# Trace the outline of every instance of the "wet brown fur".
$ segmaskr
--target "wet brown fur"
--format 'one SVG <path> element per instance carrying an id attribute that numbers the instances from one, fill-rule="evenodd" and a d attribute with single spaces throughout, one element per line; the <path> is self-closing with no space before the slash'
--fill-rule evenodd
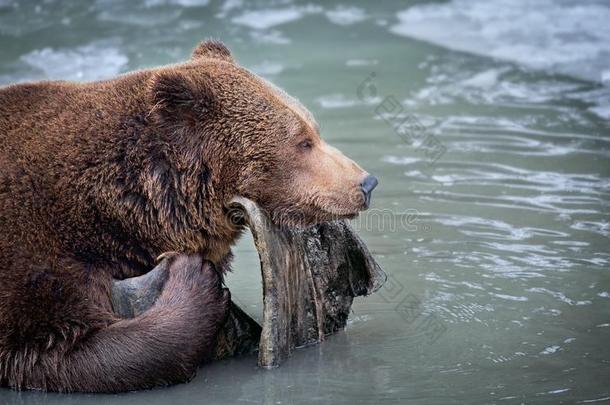
<path id="1" fill-rule="evenodd" d="M 218 329 L 227 312 L 228 296 L 221 286 L 221 276 L 210 263 L 224 261 L 241 230 L 227 218 L 227 204 L 236 194 L 252 198 L 277 217 L 293 223 L 314 223 L 336 212 L 352 215 L 363 205 L 356 185 L 364 172 L 339 154 L 328 154 L 309 116 L 300 114 L 252 74 L 237 65 L 224 45 L 210 40 L 199 45 L 190 61 L 182 64 L 130 73 L 111 80 L 91 83 L 47 82 L 0 87 L 0 386 L 58 391 L 118 392 L 186 381 L 193 375 L 198 364 L 209 356 Z M 135 319 L 119 319 L 113 312 L 108 298 L 111 279 L 138 276 L 153 268 L 156 256 L 168 251 L 185 252 L 173 259 L 167 286 L 153 308 Z M 350 180 L 342 203 L 336 198 L 327 199 L 328 206 L 340 205 L 340 209 L 326 209 L 321 195 L 339 191 L 300 192 L 295 185 L 308 183 L 319 159 L 302 157 L 307 153 L 324 153 L 328 162 L 344 168 L 336 181 L 336 188 Z M 313 148 L 298 149 L 304 138 L 312 141 Z"/>

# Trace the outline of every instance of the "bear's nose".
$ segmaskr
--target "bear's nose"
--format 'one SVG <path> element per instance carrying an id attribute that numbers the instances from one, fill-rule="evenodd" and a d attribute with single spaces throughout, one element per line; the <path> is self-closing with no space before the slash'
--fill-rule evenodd
<path id="1" fill-rule="evenodd" d="M 365 202 L 364 204 L 367 209 L 370 204 L 371 194 L 374 189 L 378 184 L 378 180 L 375 176 L 369 175 L 367 175 L 361 184 L 361 188 L 363 192 L 365 198 Z"/>

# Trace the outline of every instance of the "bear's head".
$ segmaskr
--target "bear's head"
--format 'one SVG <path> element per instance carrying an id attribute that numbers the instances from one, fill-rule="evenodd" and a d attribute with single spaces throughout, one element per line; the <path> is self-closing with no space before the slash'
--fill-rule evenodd
<path id="1" fill-rule="evenodd" d="M 209 198 L 223 198 L 225 204 L 238 195 L 252 199 L 268 212 L 275 223 L 308 225 L 333 219 L 354 217 L 369 205 L 371 193 L 378 181 L 354 162 L 321 139 L 318 125 L 311 114 L 300 102 L 269 82 L 237 64 L 228 49 L 221 43 L 214 41 L 205 41 L 196 48 L 189 62 L 157 71 L 152 79 L 152 91 L 155 117 L 159 125 L 173 132 L 194 160 L 206 168 L 215 195 Z"/>

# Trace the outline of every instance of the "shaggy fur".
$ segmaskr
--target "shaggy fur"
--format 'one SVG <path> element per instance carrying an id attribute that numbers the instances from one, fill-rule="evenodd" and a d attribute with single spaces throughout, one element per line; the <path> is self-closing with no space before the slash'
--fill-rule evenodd
<path id="1" fill-rule="evenodd" d="M 46 82 L 8 86 L 0 90 L 0 384 L 12 387 L 59 391 L 118 392 L 186 381 L 209 355 L 218 330 L 227 315 L 228 295 L 211 263 L 225 262 L 241 229 L 227 215 L 227 204 L 236 194 L 254 199 L 281 222 L 311 223 L 337 216 L 352 216 L 362 208 L 363 200 L 359 185 L 365 174 L 358 166 L 322 142 L 312 117 L 297 101 L 236 64 L 226 46 L 212 40 L 199 45 L 188 63 L 127 74 L 112 80 L 90 83 Z M 166 251 L 185 252 L 174 258 L 165 290 L 152 309 L 134 319 L 119 319 L 110 307 L 109 290 L 112 279 L 139 276 L 154 267 L 156 257 Z"/>

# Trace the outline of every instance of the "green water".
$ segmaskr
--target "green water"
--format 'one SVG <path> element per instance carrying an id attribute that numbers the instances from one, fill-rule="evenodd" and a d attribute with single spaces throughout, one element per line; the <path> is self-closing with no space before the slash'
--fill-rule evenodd
<path id="1" fill-rule="evenodd" d="M 582 16 L 604 16 L 610 13 L 603 1 L 591 1 L 572 13 L 563 10 L 577 1 L 512 2 L 510 6 L 532 20 L 501 19 L 508 6 L 507 0 L 440 2 L 437 10 L 415 2 L 304 3 L 176 0 L 116 1 L 0 1 L 0 83 L 42 79 L 96 80 L 126 71 L 183 61 L 200 38 L 217 37 L 229 46 L 239 62 L 277 83 L 308 106 L 321 124 L 323 137 L 381 179 L 370 211 L 354 223 L 390 279 L 378 294 L 356 300 L 348 327 L 320 346 L 301 349 L 277 370 L 258 370 L 255 357 L 245 357 L 203 366 L 194 382 L 165 389 L 111 396 L 49 394 L 0 390 L 0 404 L 182 404 L 261 403 L 265 404 L 418 403 L 583 403 L 610 401 L 610 93 L 606 87 L 610 72 L 607 42 L 590 36 L 590 30 L 606 35 L 608 28 Z M 228 283 L 237 302 L 255 317 L 261 317 L 259 261 L 248 237 L 235 248 L 237 258 Z M 400 17 L 398 13 L 411 7 L 419 13 Z M 525 39 L 529 48 L 510 47 Z M 475 29 L 472 43 L 462 36 Z M 495 31 L 507 24 L 506 35 Z M 431 37 L 446 31 L 446 38 Z"/>

